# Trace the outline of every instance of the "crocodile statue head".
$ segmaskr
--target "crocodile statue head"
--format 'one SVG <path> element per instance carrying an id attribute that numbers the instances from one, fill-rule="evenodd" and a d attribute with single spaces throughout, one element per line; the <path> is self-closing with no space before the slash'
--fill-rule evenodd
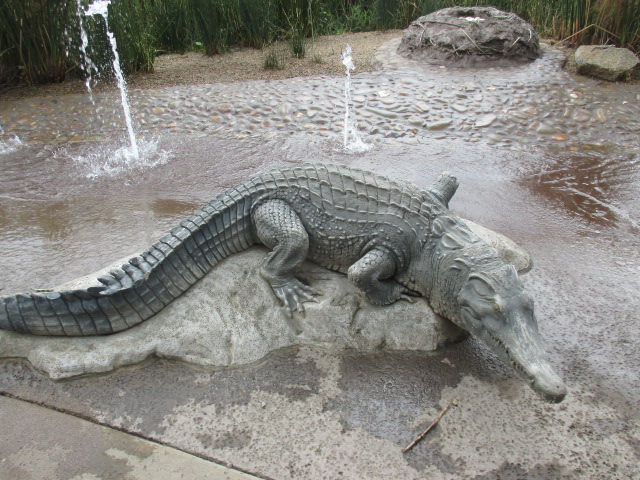
<path id="1" fill-rule="evenodd" d="M 549 402 L 561 402 L 566 394 L 566 387 L 547 361 L 534 312 L 533 300 L 525 291 L 513 265 L 504 265 L 497 269 L 470 274 L 459 293 L 457 299 L 460 308 L 456 323 L 484 342 L 502 360 L 527 380 L 534 391 Z"/>
<path id="2" fill-rule="evenodd" d="M 550 402 L 561 402 L 566 394 L 566 388 L 561 379 L 553 370 L 548 360 L 538 328 L 532 298 L 527 294 L 514 266 L 505 262 L 494 248 L 476 235 L 464 221 L 446 211 L 432 217 L 429 235 L 411 269 L 411 287 L 426 297 L 435 312 L 449 319 L 485 344 L 502 360 L 524 378 L 538 395 Z M 442 175 L 431 191 L 446 204 L 456 189 L 455 179 Z"/>

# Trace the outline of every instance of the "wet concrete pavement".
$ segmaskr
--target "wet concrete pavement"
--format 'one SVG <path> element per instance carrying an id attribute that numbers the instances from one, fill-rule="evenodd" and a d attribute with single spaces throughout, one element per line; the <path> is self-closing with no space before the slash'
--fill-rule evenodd
<path id="1" fill-rule="evenodd" d="M 260 364 L 243 369 L 214 370 L 157 358 L 105 375 L 53 382 L 21 361 L 5 360 L 0 364 L 0 390 L 6 394 L 67 412 L 270 478 L 637 478 L 640 459 L 640 236 L 639 86 L 604 85 L 571 77 L 557 69 L 557 57 L 550 55 L 539 70 L 460 73 L 430 67 L 418 73 L 406 67 L 353 77 L 364 100 L 356 115 L 374 149 L 360 156 L 341 153 L 341 79 L 323 78 L 178 89 L 173 97 L 192 95 L 194 105 L 172 113 L 175 126 L 162 120 L 164 113 L 142 111 L 161 120 L 143 127 L 143 136 L 155 130 L 162 135 L 156 151 L 169 151 L 165 164 L 88 180 L 86 166 L 75 161 L 99 148 L 112 149 L 115 142 L 72 142 L 70 131 L 86 141 L 91 120 L 83 120 L 82 131 L 63 120 L 75 116 L 79 98 L 57 99 L 55 112 L 37 119 L 31 129 L 17 130 L 9 117 L 21 105 L 0 103 L 0 118 L 7 134 L 17 133 L 27 144 L 0 158 L 1 294 L 53 285 L 87 273 L 146 246 L 219 191 L 267 167 L 308 161 L 337 162 L 363 167 L 426 186 L 444 169 L 456 173 L 461 185 L 450 205 L 454 212 L 515 239 L 531 253 L 535 267 L 523 280 L 535 299 L 540 329 L 554 367 L 566 382 L 570 393 L 561 405 L 546 404 L 483 346 L 471 339 L 429 356 L 387 352 L 336 356 L 308 349 L 280 351 Z M 459 400 L 423 442 L 406 455 L 401 452 L 453 398 Z M 132 92 L 134 111 L 155 95 L 161 98 L 155 108 L 169 108 L 170 92 Z M 240 98 L 273 95 L 277 105 L 245 112 Z M 220 119 L 198 132 L 198 118 L 215 115 Z M 428 124 L 440 120 L 445 110 L 452 121 L 438 130 Z M 476 88 L 470 96 L 459 88 L 475 78 Z M 408 120 L 428 107 L 421 126 Z M 487 115 L 497 116 L 485 127 L 476 126 Z M 218 107 L 198 108 L 199 97 Z M 590 118 L 582 123 L 574 117 L 585 110 Z M 53 104 L 54 99 L 37 99 L 35 105 Z M 555 128 L 552 134 L 539 131 L 542 124 Z M 221 113 L 222 103 L 231 103 L 234 109 Z"/>
<path id="2" fill-rule="evenodd" d="M 245 473 L 212 463 L 189 454 L 107 427 L 103 426 L 44 407 L 15 399 L 0 397 L 0 422 L 4 432 L 0 445 L 2 453 L 0 463 L 0 477 L 4 479 L 21 479 L 30 478 L 53 479 L 62 478 L 120 480 L 124 479 L 151 480 L 166 478 L 219 480 L 249 480 L 257 478 Z"/>

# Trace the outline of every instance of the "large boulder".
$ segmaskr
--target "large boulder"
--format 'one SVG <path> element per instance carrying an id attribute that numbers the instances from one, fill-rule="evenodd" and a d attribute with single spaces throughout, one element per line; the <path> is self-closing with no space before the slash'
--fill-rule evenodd
<path id="1" fill-rule="evenodd" d="M 453 7 L 443 9 L 417 19 L 405 30 L 398 52 L 405 57 L 426 63 L 443 64 L 454 64 L 462 66 L 503 65 L 528 62 L 540 57 L 542 53 L 537 33 L 532 26 L 513 13 L 507 13 L 491 7 Z"/>
<path id="2" fill-rule="evenodd" d="M 632 70 L 638 65 L 639 60 L 630 50 L 606 45 L 583 45 L 578 48 L 575 53 L 575 60 L 578 74 L 580 74 L 611 81 L 627 80 L 630 79 Z"/>

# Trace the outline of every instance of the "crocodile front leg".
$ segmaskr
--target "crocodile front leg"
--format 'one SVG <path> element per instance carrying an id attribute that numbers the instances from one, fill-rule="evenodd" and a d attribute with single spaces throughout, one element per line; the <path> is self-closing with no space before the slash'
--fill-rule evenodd
<path id="1" fill-rule="evenodd" d="M 309 246 L 309 241 L 307 233 L 300 219 L 293 209 L 283 200 L 270 200 L 257 207 L 253 213 L 253 219 L 259 240 L 266 246 L 272 250 L 266 257 L 261 270 L 261 274 L 268 282 L 276 295 L 283 303 L 290 318 L 294 310 L 304 313 L 303 302 L 318 302 L 312 295 L 320 295 L 319 292 L 299 281 L 294 274 L 307 257 Z"/>
<path id="2" fill-rule="evenodd" d="M 376 247 L 368 252 L 348 269 L 348 279 L 364 293 L 368 301 L 375 305 L 386 305 L 402 299 L 413 303 L 413 297 L 420 294 L 408 289 L 392 278 L 396 272 L 396 259 L 392 252 L 383 247 Z"/>

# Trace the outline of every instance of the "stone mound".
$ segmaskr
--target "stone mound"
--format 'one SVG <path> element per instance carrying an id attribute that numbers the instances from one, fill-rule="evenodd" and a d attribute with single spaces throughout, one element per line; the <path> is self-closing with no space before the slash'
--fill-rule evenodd
<path id="1" fill-rule="evenodd" d="M 534 60 L 542 54 L 537 33 L 532 26 L 513 13 L 507 13 L 491 7 L 452 7 L 443 9 L 417 19 L 405 30 L 397 53 L 411 59 L 433 64 L 453 64 L 457 66 L 481 66 L 485 65 L 496 66 L 517 64 Z"/>

